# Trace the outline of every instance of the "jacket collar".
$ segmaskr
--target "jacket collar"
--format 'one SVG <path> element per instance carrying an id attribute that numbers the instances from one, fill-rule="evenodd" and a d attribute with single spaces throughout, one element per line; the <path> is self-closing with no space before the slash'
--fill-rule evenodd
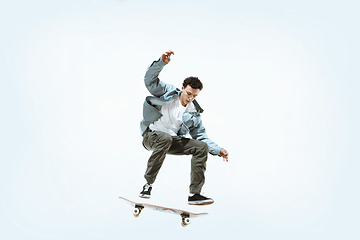
<path id="1" fill-rule="evenodd" d="M 200 106 L 196 100 L 194 100 L 192 101 L 196 109 L 199 113 L 202 113 L 204 111 Z"/>

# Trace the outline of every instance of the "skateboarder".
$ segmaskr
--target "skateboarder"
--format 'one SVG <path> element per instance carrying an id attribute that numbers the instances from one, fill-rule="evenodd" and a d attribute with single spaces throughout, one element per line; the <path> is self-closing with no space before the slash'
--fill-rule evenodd
<path id="1" fill-rule="evenodd" d="M 147 97 L 144 102 L 143 109 L 143 119 L 140 124 L 141 132 L 143 139 L 143 146 L 148 150 L 152 152 L 147 164 L 147 168 L 144 176 L 147 182 L 139 196 L 143 198 L 150 198 L 151 194 L 152 186 L 167 154 L 180 155 L 192 155 L 191 162 L 191 173 L 190 194 L 187 201 L 191 205 L 198 205 L 213 204 L 213 199 L 201 195 L 201 190 L 205 180 L 204 174 L 206 169 L 206 164 L 208 153 L 223 157 L 223 161 L 228 161 L 228 152 L 209 139 L 203 126 L 200 114 L 203 110 L 195 99 L 203 88 L 201 81 L 196 77 L 189 77 L 185 79 L 181 90 L 172 85 L 161 81 L 158 77 L 162 69 L 171 61 L 170 57 L 175 53 L 172 51 L 166 51 L 158 60 L 153 62 L 148 68 L 144 78 L 145 85 L 152 95 Z M 193 138 L 184 138 L 189 134 Z"/>

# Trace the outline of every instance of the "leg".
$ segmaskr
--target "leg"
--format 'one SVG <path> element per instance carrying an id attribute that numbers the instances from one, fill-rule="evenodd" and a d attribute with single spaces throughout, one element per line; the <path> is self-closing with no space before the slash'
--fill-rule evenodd
<path id="1" fill-rule="evenodd" d="M 190 193 L 195 194 L 200 194 L 202 188 L 205 182 L 205 178 L 206 164 L 208 153 L 208 148 L 207 144 L 201 141 L 187 138 L 180 137 L 172 137 L 172 144 L 168 151 L 168 154 L 181 155 L 192 155 L 191 162 L 191 176 Z"/>
<path id="2" fill-rule="evenodd" d="M 153 184 L 165 158 L 166 154 L 171 146 L 172 144 L 172 137 L 168 134 L 162 132 L 156 131 L 154 132 L 147 132 L 144 136 L 143 141 L 143 145 L 149 150 L 153 150 L 153 151 L 148 161 L 147 168 L 144 176 L 147 181 L 149 184 Z"/>

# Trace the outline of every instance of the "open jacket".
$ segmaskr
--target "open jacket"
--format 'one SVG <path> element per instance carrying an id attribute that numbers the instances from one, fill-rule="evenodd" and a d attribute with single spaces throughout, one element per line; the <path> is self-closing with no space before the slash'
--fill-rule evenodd
<path id="1" fill-rule="evenodd" d="M 166 105 L 172 102 L 180 95 L 182 91 L 174 86 L 173 85 L 162 82 L 158 77 L 161 71 L 166 64 L 161 58 L 158 60 L 153 62 L 148 68 L 144 78 L 145 85 L 152 95 L 147 97 L 146 98 L 143 105 L 143 119 L 140 124 L 141 135 L 143 135 L 146 131 L 150 124 L 162 117 L 160 110 L 163 105 Z M 203 126 L 200 113 L 204 111 L 197 102 L 195 99 L 193 102 L 197 112 L 183 113 L 183 122 L 177 134 L 179 136 L 185 136 L 190 134 L 192 138 L 207 143 L 210 154 L 220 156 L 220 152 L 222 148 L 209 139 Z"/>

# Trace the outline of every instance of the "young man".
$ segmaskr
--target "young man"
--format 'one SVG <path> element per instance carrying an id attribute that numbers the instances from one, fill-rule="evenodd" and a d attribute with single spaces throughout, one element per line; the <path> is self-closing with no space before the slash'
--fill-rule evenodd
<path id="1" fill-rule="evenodd" d="M 167 154 L 180 155 L 192 155 L 191 164 L 191 175 L 190 194 L 187 201 L 191 205 L 199 205 L 212 204 L 214 200 L 200 194 L 205 181 L 206 162 L 208 153 L 223 157 L 224 161 L 228 161 L 228 152 L 210 140 L 207 135 L 200 116 L 203 110 L 195 99 L 203 88 L 201 81 L 196 77 L 190 77 L 185 79 L 181 90 L 170 84 L 162 82 L 158 77 L 163 67 L 169 63 L 174 52 L 169 50 L 163 54 L 159 60 L 153 62 L 147 70 L 144 80 L 146 87 L 153 96 L 146 97 L 143 108 L 143 119 L 141 122 L 141 133 L 143 137 L 143 146 L 152 153 L 148 161 L 147 168 L 144 176 L 147 182 L 143 187 L 140 197 L 145 198 L 150 198 L 151 194 L 152 186 Z M 192 139 L 183 137 L 189 134 L 191 135 Z"/>

